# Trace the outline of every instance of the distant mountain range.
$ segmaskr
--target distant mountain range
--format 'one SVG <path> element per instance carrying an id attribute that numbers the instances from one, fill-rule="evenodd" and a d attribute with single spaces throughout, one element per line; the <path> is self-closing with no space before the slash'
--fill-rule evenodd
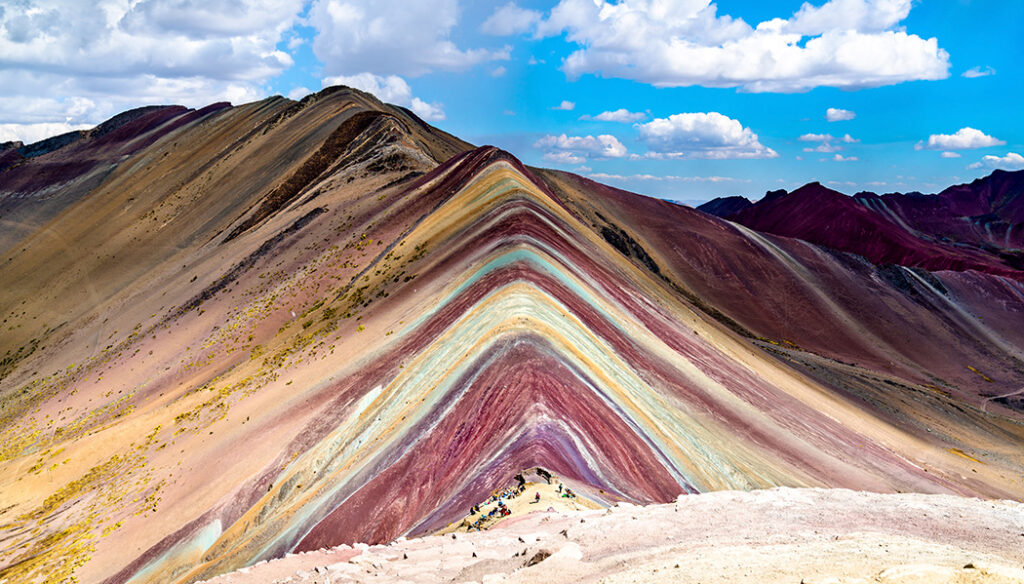
<path id="1" fill-rule="evenodd" d="M 702 211 L 731 220 L 755 230 L 799 239 L 838 250 L 860 254 L 876 264 L 895 264 L 932 270 L 974 270 L 1021 279 L 1024 268 L 1024 171 L 1009 172 L 997 170 L 990 175 L 967 184 L 950 187 L 935 195 L 861 192 L 851 198 L 814 182 L 792 192 L 774 191 L 755 203 L 741 196 L 715 199 L 698 207 Z"/>

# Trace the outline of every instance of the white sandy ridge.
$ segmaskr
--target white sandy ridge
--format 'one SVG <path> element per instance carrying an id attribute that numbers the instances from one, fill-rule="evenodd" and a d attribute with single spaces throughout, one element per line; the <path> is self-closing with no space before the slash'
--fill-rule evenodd
<path id="1" fill-rule="evenodd" d="M 780 489 L 748 492 L 730 491 L 680 497 L 675 503 L 642 507 L 622 503 L 607 509 L 575 511 L 539 511 L 507 518 L 487 531 L 437 535 L 374 546 L 360 544 L 298 554 L 246 568 L 211 580 L 210 584 L 394 582 L 531 582 L 798 583 L 971 584 L 975 583 L 1024 584 L 1024 504 L 1011 501 L 989 501 L 944 495 L 866 493 L 837 489 Z"/>

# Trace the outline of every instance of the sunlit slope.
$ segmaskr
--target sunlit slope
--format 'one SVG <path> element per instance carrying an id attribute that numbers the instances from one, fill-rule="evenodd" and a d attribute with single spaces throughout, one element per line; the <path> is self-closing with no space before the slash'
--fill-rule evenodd
<path id="1" fill-rule="evenodd" d="M 1013 364 L 1021 339 L 992 327 L 972 329 L 958 320 L 975 305 L 966 292 L 928 306 L 874 276 L 875 270 L 790 240 L 770 239 L 688 209 L 611 189 L 568 175 L 526 169 L 511 155 L 487 147 L 457 154 L 464 144 L 360 94 L 327 94 L 284 117 L 289 103 L 242 106 L 154 145 L 49 227 L 76 243 L 68 260 L 41 235 L 0 269 L 21 282 L 2 298 L 24 337 L 48 311 L 68 322 L 5 371 L 0 484 L 0 569 L 17 581 L 73 574 L 84 582 L 189 582 L 293 551 L 353 541 L 381 542 L 440 528 L 525 468 L 540 466 L 573 481 L 595 501 L 667 502 L 682 493 L 788 485 L 1022 497 L 1021 425 L 1009 403 L 982 401 L 980 385 L 922 380 L 938 360 L 900 358 L 888 370 L 871 360 L 903 346 L 878 331 L 885 314 L 858 322 L 866 307 L 889 306 L 889 322 L 947 323 L 933 327 L 983 359 L 972 365 L 991 379 L 1021 379 Z M 133 219 L 116 213 L 130 197 L 152 197 Z M 981 275 L 973 289 L 997 295 L 1004 280 Z M 176 172 L 195 190 L 187 201 L 167 185 Z M 1001 312 L 1010 321 L 1022 306 L 1008 291 Z M 783 321 L 799 314 L 811 315 L 814 323 Z M 987 334 L 999 341 L 980 354 Z M 939 274 L 948 292 L 955 277 Z"/>

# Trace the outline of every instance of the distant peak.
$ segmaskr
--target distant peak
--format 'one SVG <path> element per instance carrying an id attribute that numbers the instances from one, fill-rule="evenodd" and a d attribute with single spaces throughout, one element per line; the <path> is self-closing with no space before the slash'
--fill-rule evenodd
<path id="1" fill-rule="evenodd" d="M 834 196 L 847 196 L 830 188 L 826 187 L 819 182 L 815 181 L 807 184 L 791 192 L 789 196 L 819 196 L 823 195 Z"/>

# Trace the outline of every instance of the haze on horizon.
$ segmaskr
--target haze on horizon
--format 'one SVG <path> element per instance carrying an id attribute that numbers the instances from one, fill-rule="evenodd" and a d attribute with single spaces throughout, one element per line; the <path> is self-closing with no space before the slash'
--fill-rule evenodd
<path id="1" fill-rule="evenodd" d="M 343 84 L 372 92 L 385 101 L 408 107 L 430 123 L 477 144 L 496 144 L 529 164 L 570 170 L 622 188 L 692 204 L 722 195 L 746 195 L 818 181 L 843 192 L 934 191 L 993 171 L 1024 169 L 1024 124 L 1017 110 L 1023 83 L 1019 62 L 1024 46 L 1016 27 L 1024 15 L 1024 3 L 993 0 L 774 0 L 621 0 L 564 0 L 496 2 L 327 0 L 104 0 L 88 4 L 72 0 L 2 0 L 0 10 L 0 141 L 33 141 L 100 122 L 121 111 L 147 104 L 179 103 L 197 108 L 222 99 L 238 104 L 280 94 L 296 99 L 328 85 Z"/>

